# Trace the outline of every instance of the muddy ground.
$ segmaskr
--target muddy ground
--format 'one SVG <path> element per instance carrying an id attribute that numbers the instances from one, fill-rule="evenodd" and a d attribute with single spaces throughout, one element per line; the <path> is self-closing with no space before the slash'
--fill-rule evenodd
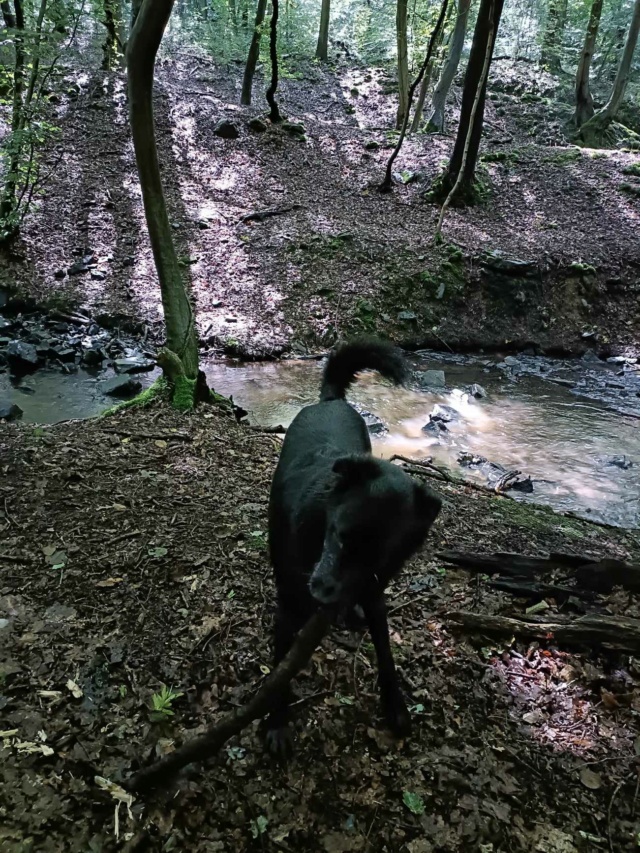
<path id="1" fill-rule="evenodd" d="M 341 61 L 327 69 L 302 61 L 285 65 L 280 97 L 284 114 L 305 127 L 303 138 L 272 125 L 263 133 L 250 130 L 247 120 L 265 113 L 263 76 L 257 75 L 253 107 L 238 107 L 242 66 L 219 67 L 198 48 L 169 42 L 157 68 L 156 114 L 163 172 L 179 251 L 193 289 L 202 344 L 216 350 L 257 356 L 323 347 L 352 332 L 377 331 L 409 345 L 461 348 L 537 348 L 552 352 L 579 352 L 592 345 L 607 353 L 636 347 L 640 324 L 638 219 L 640 204 L 638 177 L 625 173 L 637 167 L 638 155 L 629 150 L 586 151 L 572 146 L 565 130 L 572 109 L 558 97 L 559 81 L 518 63 L 496 62 L 491 83 L 479 176 L 486 192 L 480 206 L 447 214 L 443 245 L 436 246 L 432 237 L 438 210 L 424 196 L 451 151 L 460 90 L 454 90 L 446 135 L 411 137 L 396 164 L 399 182 L 390 196 L 376 192 L 396 136 L 390 131 L 395 104 L 392 82 L 383 70 L 350 66 Z M 67 69 L 72 96 L 62 95 L 52 119 L 62 130 L 46 160 L 54 172 L 11 255 L 1 260 L 0 303 L 10 301 L 14 310 L 39 304 L 64 310 L 83 306 L 101 323 L 149 331 L 156 340 L 162 337 L 161 308 L 153 263 L 145 231 L 127 117 L 126 81 L 122 72 L 84 74 Z M 213 130 L 223 117 L 236 124 L 238 139 L 220 139 Z M 261 222 L 241 220 L 245 215 L 278 207 L 284 211 Z M 85 257 L 90 270 L 67 274 L 73 263 Z"/>
<path id="2" fill-rule="evenodd" d="M 133 409 L 105 419 L 43 427 L 6 425 L 0 434 L 0 848 L 3 853 L 132 850 L 242 851 L 484 851 L 630 851 L 638 845 L 640 671 L 637 660 L 611 652 L 576 653 L 553 642 L 496 641 L 457 634 L 446 615 L 461 608 L 482 613 L 521 613 L 527 603 L 490 590 L 485 581 L 443 566 L 434 553 L 442 548 L 539 554 L 551 551 L 639 559 L 638 534 L 605 528 L 467 489 L 436 483 L 446 502 L 427 547 L 389 591 L 393 648 L 413 711 L 416 731 L 406 742 L 393 742 L 380 719 L 370 638 L 337 631 L 325 641 L 298 682 L 297 755 L 288 767 L 277 766 L 265 755 L 255 726 L 230 743 L 217 759 L 180 780 L 166 795 L 134 800 L 130 813 L 95 782 L 97 775 L 115 782 L 249 698 L 270 667 L 274 595 L 266 551 L 266 501 L 279 440 L 250 430 L 214 408 L 183 417 L 157 404 L 146 410 Z M 640 617 L 639 599 L 618 591 L 592 606 L 605 612 Z M 153 721 L 152 698 L 165 684 L 179 694 L 162 720 Z M 580 614 L 580 604 L 573 599 L 562 612 Z"/>

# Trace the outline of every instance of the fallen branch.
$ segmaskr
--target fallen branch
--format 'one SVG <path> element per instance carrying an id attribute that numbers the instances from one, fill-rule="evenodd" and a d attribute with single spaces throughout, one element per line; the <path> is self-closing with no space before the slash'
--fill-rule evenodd
<path id="1" fill-rule="evenodd" d="M 281 425 L 269 426 L 253 425 L 249 425 L 249 429 L 253 431 L 262 433 L 267 434 L 284 434 L 287 432 L 287 428 Z"/>
<path id="2" fill-rule="evenodd" d="M 30 562 L 32 558 L 26 555 L 18 555 L 6 554 L 0 553 L 0 561 L 18 563 L 26 563 Z"/>
<path id="3" fill-rule="evenodd" d="M 571 597 L 591 600 L 595 598 L 595 594 L 591 591 L 578 589 L 566 586 L 551 584 L 523 579 L 499 579 L 489 582 L 488 586 L 499 591 L 505 592 L 516 597 L 539 601 L 548 597 L 552 597 L 558 601 L 564 601 Z"/>
<path id="4" fill-rule="evenodd" d="M 280 215 L 303 208 L 301 204 L 293 204 L 271 208 L 260 211 L 255 211 L 245 215 L 240 218 L 240 222 L 244 223 L 254 221 L 261 222 L 271 217 Z"/>
<path id="5" fill-rule="evenodd" d="M 128 430 L 113 428 L 109 428 L 102 431 L 109 433 L 127 437 L 136 440 L 163 440 L 168 441 L 173 440 L 178 441 L 189 442 L 193 441 L 193 437 L 187 433 L 174 432 L 162 433 L 132 432 Z"/>
<path id="6" fill-rule="evenodd" d="M 176 750 L 149 767 L 142 769 L 128 781 L 127 788 L 133 791 L 142 792 L 166 783 L 180 770 L 192 763 L 205 761 L 215 755 L 229 739 L 240 732 L 253 722 L 265 716 L 271 709 L 289 683 L 306 664 L 328 630 L 335 615 L 335 608 L 325 608 L 315 613 L 302 628 L 288 654 L 272 672 L 250 702 L 226 715 L 214 726 L 202 735 L 188 741 Z"/>
<path id="7" fill-rule="evenodd" d="M 460 611 L 447 614 L 448 621 L 468 632 L 502 636 L 520 636 L 526 638 L 534 638 L 545 639 L 568 645 L 592 648 L 598 646 L 637 654 L 640 650 L 640 620 L 631 618 L 594 615 L 583 616 L 572 621 L 540 622 L 501 616 L 492 616 Z"/>

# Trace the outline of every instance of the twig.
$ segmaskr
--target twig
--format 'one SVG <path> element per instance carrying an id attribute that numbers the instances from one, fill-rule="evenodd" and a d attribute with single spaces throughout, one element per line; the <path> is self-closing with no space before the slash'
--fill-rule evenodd
<path id="1" fill-rule="evenodd" d="M 250 702 L 242 707 L 235 709 L 202 735 L 188 741 L 175 751 L 149 767 L 142 769 L 129 780 L 127 786 L 131 790 L 141 792 L 161 785 L 170 779 L 181 769 L 194 762 L 201 762 L 215 755 L 229 739 L 244 729 L 252 722 L 265 716 L 271 709 L 293 677 L 304 667 L 329 628 L 336 613 L 335 607 L 318 610 L 307 622 L 298 635 L 287 655 L 272 672 Z"/>
<path id="2" fill-rule="evenodd" d="M 266 209 L 261 211 L 255 211 L 240 217 L 240 222 L 244 223 L 252 221 L 261 222 L 268 218 L 284 214 L 296 210 L 301 209 L 303 205 L 295 203 L 288 205 Z"/>
<path id="3" fill-rule="evenodd" d="M 116 428 L 108 428 L 103 430 L 104 432 L 128 437 L 133 439 L 148 440 L 163 440 L 167 441 L 174 440 L 188 442 L 194 441 L 192 437 L 189 433 L 160 433 L 132 432 L 127 430 Z"/>
<path id="4" fill-rule="evenodd" d="M 26 563 L 30 562 L 31 558 L 26 555 L 13 555 L 0 553 L 0 561 L 7 562 Z"/>
<path id="5" fill-rule="evenodd" d="M 140 535 L 141 531 L 139 530 L 135 530 L 125 533 L 121 534 L 106 542 L 104 547 L 110 547 L 117 543 L 126 539 L 134 537 Z"/>
<path id="6" fill-rule="evenodd" d="M 607 816 L 607 823 L 609 846 L 611 853 L 615 853 L 613 844 L 611 828 L 611 819 L 612 811 L 614 800 L 623 784 L 624 784 L 624 780 L 618 783 L 613 792 L 611 798 L 608 809 Z"/>
<path id="7" fill-rule="evenodd" d="M 430 592 L 422 595 L 412 599 L 403 602 L 389 610 L 387 614 L 389 616 L 406 607 L 420 602 L 433 596 L 433 590 Z"/>
<path id="8" fill-rule="evenodd" d="M 253 425 L 249 425 L 249 429 L 253 431 L 262 433 L 267 434 L 283 434 L 287 432 L 287 428 L 281 425 L 269 426 Z"/>

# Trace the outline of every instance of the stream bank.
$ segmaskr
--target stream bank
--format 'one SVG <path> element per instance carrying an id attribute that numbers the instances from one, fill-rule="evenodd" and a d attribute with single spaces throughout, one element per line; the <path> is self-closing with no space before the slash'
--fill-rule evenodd
<path id="1" fill-rule="evenodd" d="M 0 432 L 0 615 L 2 847 L 8 853 L 44 853 L 181 848 L 200 853 L 244 849 L 326 851 L 373 850 L 407 853 L 492 849 L 584 853 L 611 840 L 615 850 L 632 849 L 637 828 L 633 815 L 637 757 L 634 747 L 640 703 L 640 675 L 634 662 L 605 652 L 582 655 L 547 642 L 533 644 L 467 639 L 448 627 L 446 612 L 462 608 L 490 614 L 521 613 L 527 604 L 490 589 L 483 579 L 444 566 L 434 555 L 439 550 L 561 552 L 639 561 L 637 536 L 448 484 L 437 484 L 445 503 L 427 546 L 390 590 L 392 644 L 415 720 L 415 734 L 403 744 L 391 740 L 380 723 L 373 652 L 368 641 L 339 631 L 326 640 L 299 681 L 298 753 L 286 769 L 264 756 L 255 728 L 248 729 L 205 769 L 184 777 L 168 795 L 120 808 L 120 841 L 114 835 L 114 800 L 94 783 L 96 775 L 118 781 L 132 769 L 248 698 L 271 662 L 271 632 L 274 598 L 265 540 L 268 487 L 278 453 L 278 440 L 252 431 L 207 406 L 185 417 L 156 404 L 146 411 L 129 410 L 108 418 L 48 426 L 8 424 Z M 149 704 L 163 683 L 181 695 L 173 703 L 174 716 L 153 723 Z M 615 593 L 597 604 L 604 612 L 639 617 L 637 596 Z M 416 795 L 416 814 L 407 808 L 405 793 Z M 559 609 L 551 600 L 546 616 Z"/>

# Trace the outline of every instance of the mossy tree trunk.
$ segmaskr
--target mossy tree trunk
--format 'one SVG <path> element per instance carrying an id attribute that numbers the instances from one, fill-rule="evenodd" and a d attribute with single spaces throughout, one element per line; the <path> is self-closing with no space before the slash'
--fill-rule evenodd
<path id="1" fill-rule="evenodd" d="M 122 54 L 122 44 L 120 36 L 122 21 L 122 12 L 120 0 L 103 0 L 103 12 L 104 18 L 103 22 L 106 28 L 106 37 L 102 47 L 103 53 L 102 70 L 110 70 L 118 63 L 118 59 Z"/>
<path id="2" fill-rule="evenodd" d="M 549 0 L 546 22 L 541 45 L 540 65 L 556 75 L 561 72 L 561 51 L 563 35 L 567 19 L 568 0 Z"/>
<path id="3" fill-rule="evenodd" d="M 594 114 L 593 99 L 590 91 L 589 74 L 595 48 L 603 5 L 603 0 L 593 0 L 583 48 L 577 70 L 575 90 L 576 104 L 574 119 L 575 126 L 579 128 Z"/>
<path id="4" fill-rule="evenodd" d="M 488 75 L 503 7 L 504 0 L 481 0 L 464 82 L 459 125 L 451 158 L 446 172 L 441 181 L 441 194 L 446 197 L 455 186 L 456 192 L 450 202 L 459 198 L 472 199 L 474 192 L 475 174 L 482 132 Z"/>
<path id="5" fill-rule="evenodd" d="M 580 127 L 580 138 L 587 144 L 595 146 L 601 143 L 610 125 L 616 116 L 625 93 L 630 77 L 632 60 L 637 43 L 640 30 L 640 0 L 635 0 L 630 24 L 610 98 L 602 109 L 598 111 Z"/>
<path id="6" fill-rule="evenodd" d="M 14 14 L 3 9 L 4 20 L 8 27 L 11 23 L 15 29 L 14 44 L 15 58 L 14 62 L 13 85 L 12 124 L 11 130 L 12 136 L 9 161 L 0 207 L 0 217 L 3 233 L 12 234 L 17 227 L 12 218 L 15 211 L 20 162 L 21 147 L 19 143 L 20 132 L 23 125 L 24 104 L 23 103 L 26 54 L 24 40 L 25 25 L 24 12 L 21 0 L 14 0 Z"/>
<path id="7" fill-rule="evenodd" d="M 396 21 L 397 56 L 398 88 L 398 107 L 396 121 L 396 128 L 401 129 L 409 107 L 409 80 L 407 34 L 407 0 L 397 0 Z"/>
<path id="8" fill-rule="evenodd" d="M 445 124 L 445 107 L 447 97 L 458 67 L 464 44 L 471 0 L 459 0 L 457 8 L 457 16 L 447 58 L 440 77 L 433 94 L 432 101 L 432 111 L 426 126 L 429 131 L 443 132 Z"/>
<path id="9" fill-rule="evenodd" d="M 315 56 L 322 62 L 326 62 L 328 57 L 328 41 L 330 17 L 330 0 L 322 0 L 321 13 L 318 39 Z"/>
<path id="10" fill-rule="evenodd" d="M 198 343 L 193 311 L 175 249 L 161 179 L 155 135 L 152 97 L 156 55 L 175 0 L 143 0 L 127 45 L 127 61 L 131 128 L 147 224 L 160 286 L 166 327 L 166 348 L 160 355 L 159 361 L 172 391 L 173 404 L 184 409 L 192 408 L 195 402 L 198 376 Z"/>
<path id="11" fill-rule="evenodd" d="M 267 0 L 258 0 L 254 29 L 250 45 L 244 73 L 241 97 L 241 104 L 246 105 L 250 105 L 252 96 L 252 85 L 260 50 L 261 32 L 262 25 L 266 14 Z"/>
<path id="12" fill-rule="evenodd" d="M 269 118 L 274 124 L 282 121 L 282 117 L 275 97 L 278 84 L 278 65 L 277 42 L 277 27 L 279 11 L 279 0 L 272 0 L 272 13 L 270 27 L 270 49 L 271 71 L 271 81 L 266 93 L 266 99 L 270 107 L 270 111 Z"/>
<path id="13" fill-rule="evenodd" d="M 448 20 L 448 16 L 438 35 L 433 54 L 429 62 L 422 80 L 417 100 L 411 125 L 411 133 L 415 133 L 419 130 L 422 119 L 426 97 L 437 62 L 438 56 L 436 55 L 440 52 L 444 40 L 444 36 Z"/>

